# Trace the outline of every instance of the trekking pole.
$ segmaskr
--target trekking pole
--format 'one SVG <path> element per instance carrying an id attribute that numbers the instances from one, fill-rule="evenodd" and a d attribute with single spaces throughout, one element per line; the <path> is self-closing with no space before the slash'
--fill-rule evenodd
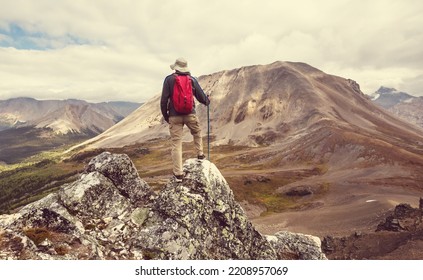
<path id="1" fill-rule="evenodd" d="M 207 129 L 208 141 L 208 159 L 210 162 L 210 100 L 209 103 L 207 106 L 207 118 L 208 122 L 207 120 L 208 125 Z"/>

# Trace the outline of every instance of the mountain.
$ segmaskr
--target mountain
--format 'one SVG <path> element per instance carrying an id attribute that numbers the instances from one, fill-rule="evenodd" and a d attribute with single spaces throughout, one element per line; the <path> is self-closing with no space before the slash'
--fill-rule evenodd
<path id="1" fill-rule="evenodd" d="M 403 122 L 375 106 L 360 90 L 359 85 L 351 80 L 329 75 L 304 63 L 276 62 L 270 65 L 246 67 L 199 77 L 199 82 L 211 97 L 210 121 L 214 145 L 231 144 L 257 146 L 277 143 L 294 146 L 302 140 L 313 138 L 323 138 L 324 142 L 314 144 L 321 145 L 345 136 L 359 142 L 369 139 L 370 144 L 377 139 L 394 144 L 408 145 L 411 150 L 418 148 L 414 144 L 422 140 L 422 131 L 417 131 L 414 127 Z M 139 108 L 122 121 L 98 136 L 85 142 L 87 149 L 99 147 L 121 147 L 151 139 L 168 137 L 168 125 L 163 121 L 158 105 L 161 96 L 157 96 Z M 198 105 L 197 112 L 202 121 L 203 133 L 207 129 L 206 106 Z M 303 146 L 302 150 L 308 148 Z"/>
<path id="2" fill-rule="evenodd" d="M 73 145 L 77 143 L 90 138 L 104 131 L 120 121 L 136 108 L 140 106 L 138 103 L 118 102 L 89 103 L 85 101 L 72 99 L 64 100 L 38 100 L 31 98 L 14 98 L 8 100 L 0 101 L 0 162 L 4 162 L 8 164 L 17 163 L 26 158 L 46 150 L 50 150 L 65 145 Z"/>
<path id="3" fill-rule="evenodd" d="M 157 259 L 161 260 L 222 259 L 256 260 L 295 259 L 327 259 L 322 252 L 320 239 L 316 237 L 288 232 L 280 232 L 270 236 L 266 236 L 257 231 L 241 207 L 235 200 L 232 192 L 225 179 L 215 165 L 206 160 L 202 161 L 192 159 L 185 161 L 184 168 L 189 174 L 181 184 L 169 179 L 166 188 L 156 194 L 145 181 L 140 178 L 137 170 L 127 155 L 105 152 L 92 159 L 79 179 L 69 184 L 64 185 L 56 192 L 22 208 L 19 212 L 9 215 L 0 215 L 0 259 L 109 259 Z"/>
<path id="4" fill-rule="evenodd" d="M 76 133 L 83 133 L 90 131 L 97 134 L 102 132 L 116 123 L 141 105 L 137 103 L 121 102 L 97 103 L 91 103 L 81 100 L 67 99 L 69 100 L 38 100 L 31 98 L 14 98 L 0 102 L 0 124 L 3 128 L 33 126 L 40 128 L 50 128 L 55 132 L 59 134 Z"/>
<path id="5" fill-rule="evenodd" d="M 404 92 L 400 92 L 393 88 L 388 88 L 381 86 L 376 92 L 371 95 L 373 101 L 407 122 L 414 124 L 420 127 L 423 127 L 423 97 L 416 97 L 411 95 Z"/>
<path id="6" fill-rule="evenodd" d="M 370 95 L 372 100 L 377 104 L 383 107 L 388 109 L 400 103 L 404 102 L 408 102 L 415 97 L 412 96 L 407 93 L 398 91 L 397 90 L 393 88 L 389 88 L 381 86 L 377 91 Z"/>

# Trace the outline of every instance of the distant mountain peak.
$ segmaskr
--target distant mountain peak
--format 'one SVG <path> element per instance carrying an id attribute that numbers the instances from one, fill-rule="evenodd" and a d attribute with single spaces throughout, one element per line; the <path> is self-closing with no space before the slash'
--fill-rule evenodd
<path id="1" fill-rule="evenodd" d="M 375 92 L 381 94 L 390 93 L 394 93 L 398 92 L 395 88 L 385 87 L 386 86 L 382 86 Z"/>
<path id="2" fill-rule="evenodd" d="M 377 91 L 370 95 L 372 100 L 379 105 L 387 109 L 392 107 L 402 102 L 404 102 L 413 98 L 415 97 L 407 93 L 399 91 L 396 89 L 383 86 L 381 86 Z"/>

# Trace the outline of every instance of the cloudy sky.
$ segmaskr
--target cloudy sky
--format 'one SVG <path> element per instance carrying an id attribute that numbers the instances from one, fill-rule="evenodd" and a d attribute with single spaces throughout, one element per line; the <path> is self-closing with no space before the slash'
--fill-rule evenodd
<path id="1" fill-rule="evenodd" d="M 171 72 L 169 65 L 181 56 L 187 59 L 193 75 L 198 76 L 249 65 L 271 63 L 278 60 L 305 62 L 327 73 L 357 80 L 364 93 L 372 93 L 381 85 L 392 87 L 423 97 L 423 0 L 334 0 L 330 1 L 300 0 L 262 0 L 258 1 L 200 0 L 118 0 L 0 0 L 0 100 L 20 96 L 28 96 L 40 99 L 59 99 L 74 98 L 96 101 L 122 100 L 129 101 L 145 101 L 160 93 L 164 77 Z"/>

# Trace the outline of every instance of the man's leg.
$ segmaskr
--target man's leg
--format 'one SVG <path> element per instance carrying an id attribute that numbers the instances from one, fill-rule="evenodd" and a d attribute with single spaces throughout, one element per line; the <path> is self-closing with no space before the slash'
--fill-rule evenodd
<path id="1" fill-rule="evenodd" d="M 204 155 L 203 151 L 203 147 L 201 131 L 198 119 L 196 115 L 195 114 L 191 114 L 187 116 L 185 116 L 185 123 L 190 130 L 191 133 L 194 139 L 194 143 L 197 154 L 197 156 L 201 156 Z"/>
<path id="2" fill-rule="evenodd" d="M 171 116 L 169 119 L 169 129 L 171 137 L 172 144 L 172 148 L 171 153 L 173 165 L 173 173 L 178 176 L 183 175 L 182 156 L 182 146 L 183 124 L 184 126 L 183 120 L 183 116 Z"/>

